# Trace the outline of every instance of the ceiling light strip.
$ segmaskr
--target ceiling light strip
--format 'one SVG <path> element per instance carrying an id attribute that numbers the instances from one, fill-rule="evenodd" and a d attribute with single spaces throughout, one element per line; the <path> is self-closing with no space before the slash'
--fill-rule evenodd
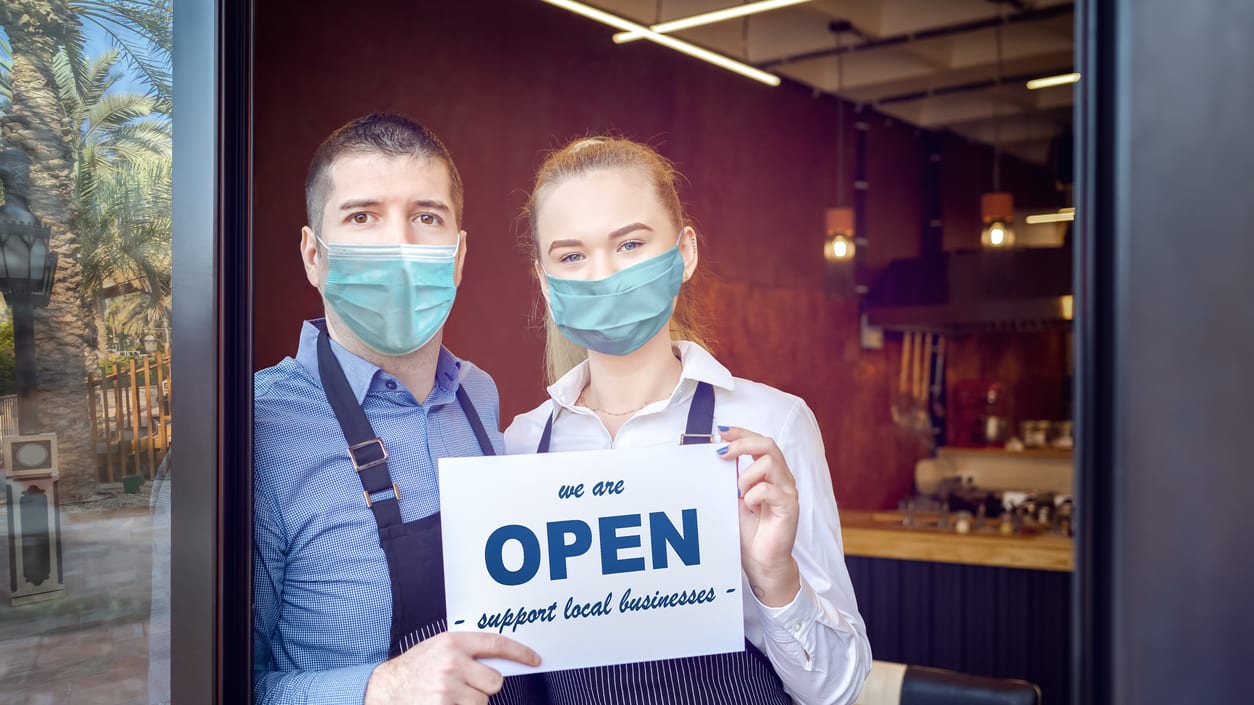
<path id="1" fill-rule="evenodd" d="M 1070 222 L 1074 220 L 1075 214 L 1073 208 L 1065 208 L 1056 213 L 1037 214 L 1026 216 L 1025 222 L 1031 225 L 1052 223 L 1065 222 Z"/>
<path id="2" fill-rule="evenodd" d="M 1032 90 L 1077 83 L 1081 77 L 1081 73 L 1069 73 L 1035 79 L 1027 81 L 1026 85 L 1027 89 Z"/>
<path id="3" fill-rule="evenodd" d="M 644 26 L 573 0 L 541 0 L 544 2 L 621 30 L 640 34 L 643 38 L 741 75 L 772 86 L 778 86 L 781 81 L 779 77 L 716 53 L 666 35 L 660 34 Z"/>
<path id="4" fill-rule="evenodd" d="M 720 10 L 695 15 L 650 26 L 651 31 L 661 34 L 666 34 L 746 16 L 780 9 L 814 1 L 812 0 L 763 0 Z M 613 38 L 615 43 L 625 43 L 641 39 L 643 35 L 629 31 L 615 34 Z"/>

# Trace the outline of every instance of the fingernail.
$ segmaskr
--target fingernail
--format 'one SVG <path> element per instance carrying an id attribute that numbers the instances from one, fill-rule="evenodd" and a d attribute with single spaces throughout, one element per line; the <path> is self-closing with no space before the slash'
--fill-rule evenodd
<path id="1" fill-rule="evenodd" d="M 722 446 L 724 447 L 718 449 L 717 452 L 718 454 L 723 455 L 728 451 L 728 446 Z"/>
<path id="2" fill-rule="evenodd" d="M 720 432 L 725 432 L 729 430 L 729 428 L 730 427 L 721 425 L 717 427 Z"/>

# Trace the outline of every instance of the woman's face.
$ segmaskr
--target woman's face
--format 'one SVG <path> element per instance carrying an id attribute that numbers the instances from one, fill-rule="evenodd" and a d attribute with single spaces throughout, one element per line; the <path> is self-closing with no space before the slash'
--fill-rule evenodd
<path id="1" fill-rule="evenodd" d="M 680 228 L 660 202 L 649 179 L 637 169 L 603 169 L 567 179 L 547 189 L 538 202 L 536 215 L 537 245 L 537 263 L 544 273 L 556 278 L 585 280 L 602 279 L 631 266 L 661 254 L 674 247 L 681 234 Z M 685 262 L 685 279 L 697 265 L 691 229 L 684 227 L 680 250 Z"/>

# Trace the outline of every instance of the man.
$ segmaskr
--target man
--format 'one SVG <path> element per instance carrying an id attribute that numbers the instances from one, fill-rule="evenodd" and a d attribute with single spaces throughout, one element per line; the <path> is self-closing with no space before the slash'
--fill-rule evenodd
<path id="1" fill-rule="evenodd" d="M 371 114 L 337 129 L 315 152 L 306 183 L 307 221 L 299 246 L 308 280 L 323 296 L 325 319 L 304 322 L 297 355 L 255 375 L 254 699 L 258 703 L 487 703 L 528 702 L 534 679 L 503 677 L 475 659 L 497 657 L 537 666 L 540 658 L 531 650 L 501 635 L 446 632 L 436 463 L 439 457 L 500 453 L 497 388 L 486 373 L 441 347 L 441 331 L 460 281 L 466 250 L 460 177 L 445 146 L 425 128 L 397 115 Z"/>

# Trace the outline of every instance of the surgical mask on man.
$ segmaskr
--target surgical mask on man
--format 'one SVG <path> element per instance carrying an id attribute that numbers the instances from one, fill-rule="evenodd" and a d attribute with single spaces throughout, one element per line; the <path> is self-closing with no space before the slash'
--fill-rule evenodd
<path id="1" fill-rule="evenodd" d="M 628 355 L 643 346 L 668 324 L 684 277 L 684 264 L 677 239 L 675 246 L 666 252 L 598 280 L 559 279 L 545 272 L 548 285 L 549 308 L 558 329 L 565 337 L 582 346 L 601 353 L 619 356 Z"/>
<path id="2" fill-rule="evenodd" d="M 343 322 L 361 342 L 376 352 L 389 356 L 404 355 L 420 348 L 432 340 L 447 319 L 456 295 L 455 271 L 461 233 L 456 245 L 376 244 L 352 244 L 319 242 L 327 252 L 327 277 L 321 294 Z"/>

